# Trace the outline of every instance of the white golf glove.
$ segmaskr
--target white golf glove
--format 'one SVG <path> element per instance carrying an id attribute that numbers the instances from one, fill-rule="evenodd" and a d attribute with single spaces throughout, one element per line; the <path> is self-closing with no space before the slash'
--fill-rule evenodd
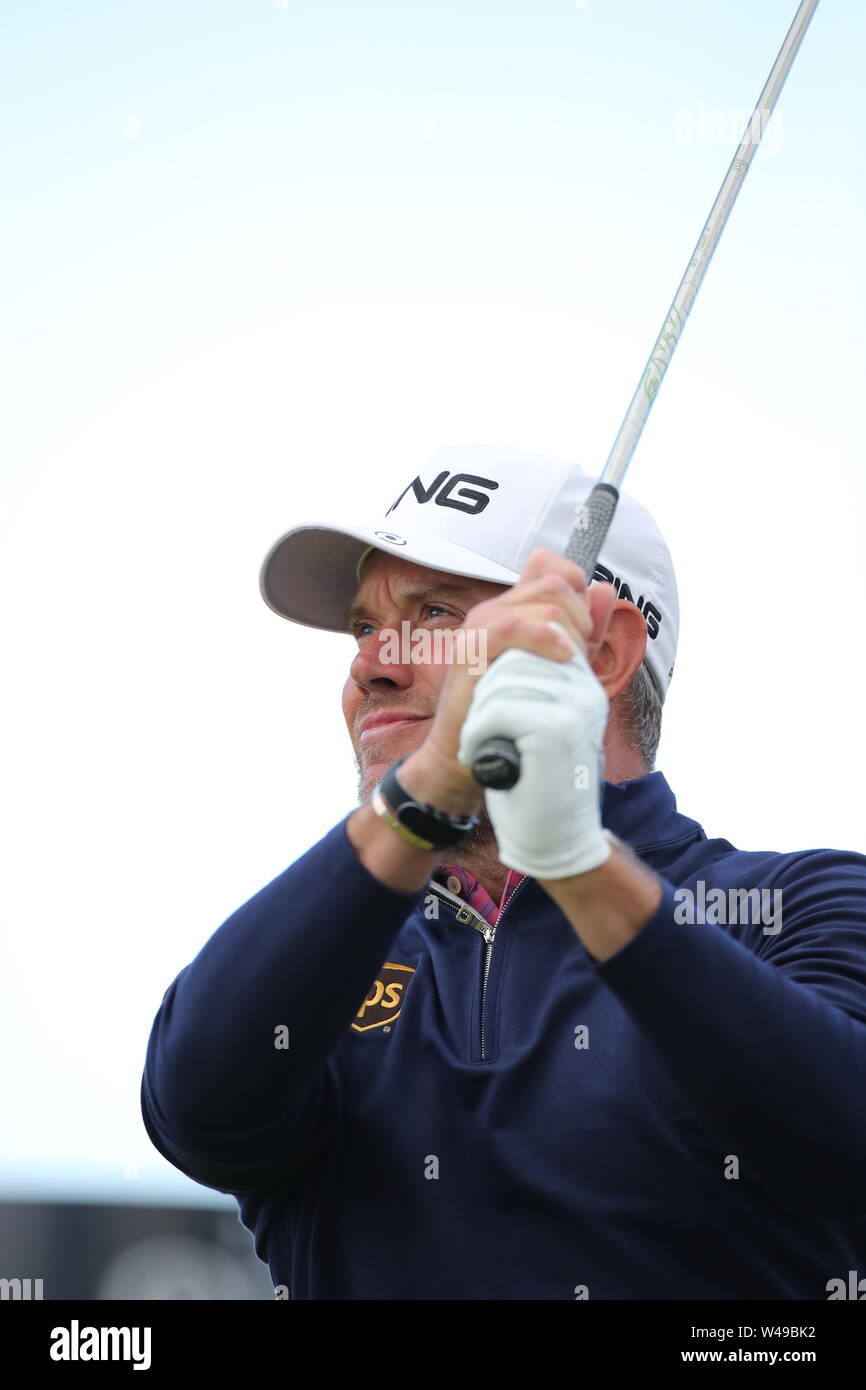
<path id="1" fill-rule="evenodd" d="M 600 823 L 604 776 L 603 742 L 610 704 L 581 647 L 568 662 L 558 662 L 513 647 L 502 652 L 480 678 L 462 729 L 458 761 L 470 767 L 480 747 L 490 736 L 510 737 L 520 753 L 520 778 L 508 791 L 486 789 L 485 804 L 495 832 L 501 863 L 538 879 L 556 880 L 582 874 L 604 863 L 612 852 L 609 836 Z"/>

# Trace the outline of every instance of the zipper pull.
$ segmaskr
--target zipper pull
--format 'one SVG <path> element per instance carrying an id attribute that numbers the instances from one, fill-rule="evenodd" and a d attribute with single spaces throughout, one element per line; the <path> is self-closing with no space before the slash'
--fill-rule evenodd
<path id="1" fill-rule="evenodd" d="M 492 945 L 495 927 L 485 922 L 467 905 L 463 904 L 456 908 L 455 919 L 459 924 L 470 924 L 483 935 L 486 943 Z"/>
<path id="2" fill-rule="evenodd" d="M 486 943 L 492 945 L 496 927 L 483 921 L 476 913 L 466 906 L 461 906 L 456 913 L 456 921 L 462 924 L 471 923 L 476 931 L 482 934 Z"/>

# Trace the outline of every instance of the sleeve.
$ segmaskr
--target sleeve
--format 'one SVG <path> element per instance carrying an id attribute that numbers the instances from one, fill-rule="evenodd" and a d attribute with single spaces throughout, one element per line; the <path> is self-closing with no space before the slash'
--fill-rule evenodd
<path id="1" fill-rule="evenodd" d="M 866 889 L 866 859 L 851 852 L 813 851 L 784 866 L 771 885 L 782 892 L 782 922 L 779 931 L 767 936 L 759 926 L 754 949 L 717 925 L 683 925 L 675 919 L 675 888 L 664 878 L 660 907 L 630 943 L 594 967 L 653 1046 L 706 1130 L 729 1153 L 739 1156 L 742 1169 L 792 1210 L 823 1219 L 856 1219 L 866 1213 Z"/>
<path id="2" fill-rule="evenodd" d="M 203 1185 L 236 1195 L 296 1182 L 338 1136 L 342 1113 L 341 1072 L 333 1057 L 404 920 L 425 891 L 401 893 L 382 884 L 359 860 L 346 831 L 347 816 L 310 850 L 229 917 L 167 989 L 149 1036 L 141 1088 L 141 1108 L 146 1131 L 157 1150 L 181 1171 Z"/>

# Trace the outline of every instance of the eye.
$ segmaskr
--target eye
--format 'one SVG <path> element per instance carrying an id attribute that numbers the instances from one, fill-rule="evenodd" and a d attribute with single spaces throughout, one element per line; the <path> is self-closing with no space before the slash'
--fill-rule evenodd
<path id="1" fill-rule="evenodd" d="M 351 633 L 356 639 L 361 640 L 365 635 L 362 629 L 374 627 L 370 620 L 358 619 L 352 624 Z M 423 606 L 422 612 L 428 614 L 434 610 L 451 617 L 455 616 L 448 608 L 441 604 L 435 603 L 428 603 Z"/>

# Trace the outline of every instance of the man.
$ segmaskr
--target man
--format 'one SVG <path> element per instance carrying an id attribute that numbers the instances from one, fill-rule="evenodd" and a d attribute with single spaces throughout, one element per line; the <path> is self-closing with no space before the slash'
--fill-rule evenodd
<path id="1" fill-rule="evenodd" d="M 234 1194 L 279 1296 L 292 1298 L 459 1299 L 824 1299 L 866 1263 L 866 858 L 845 851 L 741 852 L 679 813 L 663 774 L 653 770 L 661 707 L 673 670 L 679 611 L 670 554 L 649 515 L 623 494 L 591 584 L 562 553 L 594 480 L 564 461 L 487 446 L 441 450 L 374 527 L 298 526 L 276 542 L 261 570 L 264 599 L 288 619 L 354 635 L 357 645 L 343 693 L 343 710 L 358 765 L 360 805 L 224 923 L 168 989 L 152 1029 L 142 1085 L 143 1119 L 155 1147 L 196 1182 Z M 479 746 L 494 733 L 517 741 L 521 776 L 512 790 L 483 793 L 470 769 Z"/>

